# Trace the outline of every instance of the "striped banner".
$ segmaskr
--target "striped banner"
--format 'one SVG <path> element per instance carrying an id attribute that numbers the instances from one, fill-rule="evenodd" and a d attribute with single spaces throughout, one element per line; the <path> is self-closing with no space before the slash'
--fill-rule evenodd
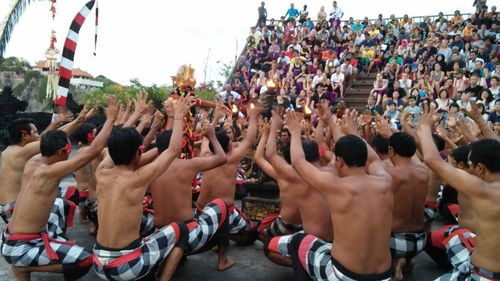
<path id="1" fill-rule="evenodd" d="M 79 36 L 79 32 L 81 27 L 90 13 L 94 5 L 96 0 L 91 0 L 83 7 L 73 20 L 72 22 L 65 42 L 60 65 L 59 72 L 58 97 L 56 101 L 56 105 L 64 106 L 66 103 L 67 96 L 72 76 L 74 57 L 78 41 Z M 97 25 L 97 18 L 96 23 Z"/>

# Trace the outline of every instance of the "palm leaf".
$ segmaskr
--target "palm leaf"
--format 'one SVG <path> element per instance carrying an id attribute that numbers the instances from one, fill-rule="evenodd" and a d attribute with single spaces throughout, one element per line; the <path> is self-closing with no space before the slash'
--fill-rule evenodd
<path id="1" fill-rule="evenodd" d="M 10 39 L 15 26 L 18 22 L 26 8 L 30 3 L 36 0 L 12 0 L 12 3 L 5 18 L 0 24 L 0 58 L 2 58 L 5 50 Z"/>

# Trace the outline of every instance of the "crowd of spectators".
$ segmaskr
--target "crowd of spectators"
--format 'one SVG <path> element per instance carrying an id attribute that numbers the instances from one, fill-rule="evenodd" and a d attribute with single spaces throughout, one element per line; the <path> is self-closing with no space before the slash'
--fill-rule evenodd
<path id="1" fill-rule="evenodd" d="M 271 93 L 276 95 L 278 104 L 301 111 L 307 108 L 314 113 L 319 100 L 327 99 L 333 107 L 352 89 L 352 82 L 362 73 L 377 73 L 365 110 L 380 114 L 390 120 L 394 128 L 400 128 L 399 116 L 403 111 L 411 114 L 413 123 L 418 123 L 418 114 L 425 105 L 440 111 L 442 120 L 448 125 L 454 126 L 459 120 L 468 121 L 460 112 L 461 108 L 470 109 L 470 101 L 478 102 L 489 125 L 500 131 L 500 95 L 498 83 L 500 74 L 499 51 L 499 16 L 495 6 L 488 8 L 485 2 L 475 3 L 476 11 L 465 17 L 457 10 L 453 16 L 444 16 L 442 12 L 436 17 L 424 17 L 417 20 L 407 15 L 400 19 L 392 15 L 387 20 L 380 14 L 376 20 L 343 18 L 344 13 L 335 0 L 329 8 L 321 7 L 315 18 L 305 4 L 300 11 L 293 4 L 279 20 L 268 19 L 264 1 L 258 9 L 259 17 L 257 26 L 251 27 L 247 42 L 246 52 L 237 60 L 231 79 L 219 96 L 230 108 L 235 104 L 244 115 L 252 98 Z"/>

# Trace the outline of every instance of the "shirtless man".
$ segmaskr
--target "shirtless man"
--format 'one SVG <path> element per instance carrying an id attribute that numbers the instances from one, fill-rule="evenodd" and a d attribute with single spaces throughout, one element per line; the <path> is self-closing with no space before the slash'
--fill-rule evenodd
<path id="1" fill-rule="evenodd" d="M 300 219 L 304 232 L 324 240 L 332 242 L 333 232 L 328 205 L 322 194 L 307 184 L 304 180 L 291 165 L 290 150 L 290 145 L 285 145 L 282 150 L 283 152 L 283 157 L 279 156 L 276 149 L 276 133 L 278 129 L 282 124 L 281 116 L 276 109 L 273 112 L 270 132 L 266 147 L 266 157 L 275 170 L 281 177 L 282 181 L 286 182 L 286 188 L 290 190 L 285 195 L 291 196 L 296 203 L 296 205 L 300 211 Z M 286 246 L 294 236 L 294 234 L 282 236 L 274 237 L 264 245 L 264 250 L 269 259 L 279 264 L 287 266 L 292 266 L 292 262 L 290 259 L 290 253 Z M 319 148 L 316 142 L 309 140 L 302 142 L 302 146 L 306 153 L 306 160 L 318 169 L 321 167 L 319 160 Z M 291 208 L 280 211 L 286 215 L 295 215 L 291 212 L 289 214 L 285 211 L 295 211 Z M 298 219 L 291 216 L 289 219 Z M 287 198 L 285 196 L 285 203 Z M 282 195 L 280 194 L 280 200 Z"/>
<path id="2" fill-rule="evenodd" d="M 424 229 L 424 219 L 423 212 L 429 177 L 427 168 L 415 155 L 417 147 L 414 138 L 410 135 L 402 132 L 398 132 L 389 137 L 389 156 L 393 165 L 385 166 L 386 171 L 391 175 L 393 182 L 394 202 L 392 228 L 390 243 L 391 253 L 393 258 L 394 280 L 399 281 L 403 279 L 403 268 L 408 265 L 407 269 L 411 269 L 414 263 L 413 258 L 423 250 L 427 241 L 427 235 Z"/>
<path id="3" fill-rule="evenodd" d="M 2 254 L 8 263 L 13 266 L 13 273 L 17 280 L 29 280 L 31 271 L 62 272 L 67 280 L 76 280 L 87 273 L 92 263 L 92 256 L 81 247 L 68 243 L 66 239 L 59 236 L 49 237 L 45 229 L 53 205 L 56 198 L 60 181 L 63 177 L 72 172 L 79 169 L 88 163 L 101 152 L 105 145 L 118 111 L 118 105 L 115 97 L 110 97 L 108 101 L 108 109 L 106 113 L 106 122 L 102 131 L 87 151 L 68 160 L 71 149 L 71 145 L 65 132 L 61 131 L 50 131 L 42 135 L 40 143 L 40 154 L 30 159 L 26 164 L 23 176 L 21 190 L 18 196 L 12 217 L 2 235 Z"/>
<path id="4" fill-rule="evenodd" d="M 240 241 L 255 241 L 257 234 L 253 234 L 254 228 L 253 222 L 244 215 L 234 204 L 236 177 L 238 170 L 238 165 L 245 156 L 255 141 L 257 136 L 257 118 L 261 111 L 260 107 L 252 106 L 249 111 L 249 126 L 245 138 L 241 141 L 237 147 L 233 147 L 232 142 L 225 131 L 219 130 L 216 134 L 217 139 L 226 153 L 227 162 L 225 164 L 204 172 L 201 190 L 198 200 L 198 208 L 202 209 L 209 203 L 216 199 L 222 199 L 226 204 L 229 209 L 229 232 L 233 239 Z M 227 256 L 227 250 L 229 241 L 218 244 L 219 252 L 219 261 L 222 257 Z M 226 269 L 234 265 L 234 261 L 229 258 L 226 258 L 225 266 L 220 269 Z"/>
<path id="5" fill-rule="evenodd" d="M 432 142 L 432 132 L 433 124 L 432 117 L 425 113 L 419 118 L 418 135 L 422 144 L 423 153 L 425 164 L 450 185 L 454 187 L 458 192 L 467 195 L 473 210 L 475 232 L 477 236 L 463 228 L 450 234 L 446 247 L 452 258 L 456 260 L 462 260 L 461 264 L 456 264 L 453 272 L 442 276 L 438 280 L 500 280 L 500 241 L 496 233 L 500 226 L 500 178 L 500 142 L 496 139 L 484 139 L 470 144 L 469 163 L 469 172 L 454 167 L 442 159 Z M 463 260 L 459 256 L 468 256 L 462 253 L 463 249 L 469 248 L 475 244 L 475 246 L 470 259 Z"/>
<path id="6" fill-rule="evenodd" d="M 348 113 L 343 122 L 343 130 L 347 135 L 338 139 L 335 144 L 335 158 L 327 169 L 319 169 L 306 160 L 301 142 L 301 129 L 298 117 L 294 113 L 288 112 L 286 120 L 288 127 L 292 135 L 291 148 L 292 166 L 310 186 L 319 190 L 327 200 L 330 209 L 334 235 L 335 246 L 309 234 L 296 234 L 289 245 L 295 267 L 300 272 L 305 273 L 313 279 L 328 280 L 343 280 L 349 278 L 355 280 L 391 280 L 391 257 L 389 247 L 389 239 L 391 228 L 393 204 L 392 181 L 390 175 L 386 173 L 382 163 L 374 151 L 360 138 L 354 134 L 358 134 L 358 129 L 354 121 L 354 113 Z"/>
<path id="7" fill-rule="evenodd" d="M 29 119 L 16 119 L 9 124 L 9 134 L 12 144 L 3 151 L 0 158 L 0 214 L 6 223 L 10 220 L 16 199 L 21 189 L 21 181 L 26 164 L 30 158 L 40 153 L 40 137 L 33 120 Z M 82 110 L 83 113 L 77 119 L 60 129 L 68 133 L 72 132 L 77 126 L 83 122 L 86 111 Z M 56 119 L 48 126 L 45 132 L 56 129 L 63 122 L 69 119 L 67 116 L 57 115 Z"/>
<path id="8" fill-rule="evenodd" d="M 187 226 L 183 223 L 174 223 L 164 227 L 142 240 L 139 233 L 143 209 L 143 200 L 147 187 L 166 170 L 181 151 L 181 145 L 183 118 L 190 108 L 193 98 L 180 98 L 176 104 L 173 131 L 169 147 L 152 162 L 137 169 L 144 148 L 142 145 L 143 137 L 133 128 L 121 128 L 114 131 L 108 141 L 108 154 L 99 166 L 96 172 L 96 186 L 98 202 L 106 202 L 99 204 L 98 216 L 99 226 L 96 243 L 93 250 L 95 256 L 93 261 L 94 269 L 99 277 L 105 280 L 134 280 L 139 279 L 149 274 L 163 262 L 179 241 L 187 240 Z M 182 255 L 182 250 L 176 248 L 165 265 L 165 270 L 161 275 L 162 280 L 169 279 Z"/>
<path id="9" fill-rule="evenodd" d="M 154 221 L 157 228 L 162 227 L 174 222 L 181 221 L 187 223 L 190 231 L 189 238 L 189 247 L 184 254 L 190 254 L 200 250 L 208 244 L 225 221 L 227 226 L 227 208 L 225 204 L 221 199 L 217 199 L 206 205 L 202 212 L 195 214 L 192 207 L 192 182 L 197 173 L 212 169 L 224 164 L 226 160 L 226 156 L 224 151 L 218 142 L 216 137 L 214 128 L 207 123 L 203 129 L 205 137 L 209 140 L 214 151 L 214 154 L 206 157 L 197 157 L 190 159 L 175 159 L 168 169 L 150 185 L 155 209 L 155 214 Z M 169 143 L 173 132 L 169 130 L 161 133 L 157 138 L 156 143 L 158 148 L 158 152 L 161 153 L 169 148 Z M 217 268 L 221 270 L 225 267 L 226 257 L 222 257 L 219 261 Z"/>
<path id="10" fill-rule="evenodd" d="M 280 214 L 273 214 L 262 220 L 259 226 L 259 239 L 263 241 L 276 236 L 289 235 L 302 230 L 300 212 L 295 199 L 294 193 L 294 189 L 288 188 L 291 186 L 288 181 L 278 174 L 271 164 L 265 159 L 265 148 L 270 131 L 270 124 L 266 123 L 263 128 L 261 136 L 255 154 L 255 161 L 265 174 L 275 179 L 280 190 Z"/>
<path id="11" fill-rule="evenodd" d="M 89 163 L 82 168 L 74 172 L 74 174 L 81 201 L 79 205 L 80 217 L 80 223 L 89 220 L 91 224 L 89 232 L 92 236 L 96 234 L 97 226 L 97 219 L 94 213 L 90 210 L 96 200 L 95 182 L 95 178 L 92 167 L 92 163 Z M 91 123 L 85 123 L 78 127 L 71 136 L 74 140 L 78 141 L 79 148 L 76 155 L 83 152 L 88 149 L 96 135 L 96 127 Z M 82 196 L 82 194 L 86 194 L 86 196 Z"/>

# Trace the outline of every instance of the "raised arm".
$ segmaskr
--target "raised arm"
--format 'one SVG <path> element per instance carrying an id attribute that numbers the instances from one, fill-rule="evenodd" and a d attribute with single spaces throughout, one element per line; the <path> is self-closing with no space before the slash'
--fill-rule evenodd
<path id="1" fill-rule="evenodd" d="M 148 103 L 147 101 L 148 97 L 148 93 L 138 93 L 137 98 L 134 103 L 134 112 L 123 126 L 124 128 L 129 127 L 133 127 L 136 123 L 139 118 L 148 110 Z"/>
<path id="2" fill-rule="evenodd" d="M 203 129 L 205 137 L 209 140 L 214 152 L 212 155 L 205 157 L 196 157 L 192 159 L 188 160 L 191 167 L 195 170 L 200 171 L 204 171 L 209 170 L 224 164 L 227 161 L 225 152 L 216 137 L 215 130 L 213 126 L 206 124 Z"/>
<path id="3" fill-rule="evenodd" d="M 276 172 L 273 167 L 265 158 L 265 151 L 266 143 L 268 139 L 269 135 L 269 131 L 270 129 L 269 124 L 266 123 L 263 127 L 262 133 L 255 153 L 255 161 L 257 165 L 261 168 L 264 173 L 271 177 L 277 180 L 277 176 Z"/>
<path id="4" fill-rule="evenodd" d="M 320 170 L 306 160 L 302 145 L 300 121 L 298 115 L 293 112 L 287 112 L 286 117 L 287 126 L 291 134 L 291 159 L 294 170 L 301 176 L 304 181 L 312 187 L 322 192 L 326 191 L 327 189 L 331 188 L 331 185 L 340 182 L 340 179 L 333 173 Z"/>
<path id="5" fill-rule="evenodd" d="M 257 118 L 262 110 L 259 105 L 254 107 L 251 106 L 249 112 L 249 126 L 245 137 L 241 143 L 235 148 L 227 159 L 227 163 L 237 163 L 241 161 L 247 153 L 253 144 L 256 140 L 257 134 L 257 130 L 258 122 Z"/>
<path id="6" fill-rule="evenodd" d="M 466 108 L 462 108 L 462 111 L 466 114 L 472 119 L 474 120 L 479 127 L 484 138 L 490 139 L 499 140 L 498 136 L 495 133 L 488 125 L 486 121 L 482 118 L 480 111 L 476 103 L 472 101 L 470 103 L 471 105 L 471 109 L 469 110 L 464 109 Z"/>
<path id="7" fill-rule="evenodd" d="M 134 186 L 142 187 L 149 184 L 165 171 L 176 157 L 178 156 L 181 151 L 181 146 L 183 131 L 183 123 L 184 117 L 190 108 L 193 102 L 193 97 L 184 98 L 182 96 L 178 101 L 175 108 L 174 125 L 168 149 L 164 151 L 151 163 L 140 168 L 135 172 L 136 176 L 133 180 L 134 182 Z"/>
<path id="8" fill-rule="evenodd" d="M 442 178 L 442 180 L 459 191 L 469 196 L 481 196 L 486 194 L 485 183 L 483 180 L 462 170 L 455 168 L 451 165 L 442 159 L 434 143 L 432 136 L 433 121 L 431 115 L 427 113 L 420 116 L 417 134 L 421 144 L 422 144 L 422 151 L 425 164 L 438 175 Z"/>
<path id="9" fill-rule="evenodd" d="M 46 177 L 62 177 L 70 173 L 79 169 L 88 163 L 93 159 L 97 157 L 106 146 L 108 138 L 111 133 L 113 125 L 117 117 L 119 106 L 116 97 L 110 96 L 108 99 L 108 107 L 106 111 L 106 120 L 101 131 L 88 148 L 71 159 L 58 162 L 50 166 L 50 168 L 46 170 Z"/>
<path id="10" fill-rule="evenodd" d="M 150 144 L 156 137 L 156 135 L 158 131 L 160 128 L 162 115 L 161 112 L 157 111 L 156 111 L 155 115 L 154 113 L 153 121 L 150 127 L 150 129 L 148 133 L 144 138 L 143 141 L 143 145 L 146 146 Z"/>

